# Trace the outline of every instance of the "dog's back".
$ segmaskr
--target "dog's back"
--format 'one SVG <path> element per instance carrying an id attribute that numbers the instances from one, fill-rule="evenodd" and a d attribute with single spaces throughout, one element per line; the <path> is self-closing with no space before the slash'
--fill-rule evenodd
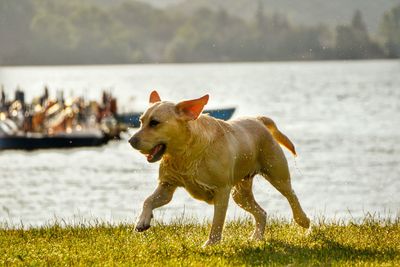
<path id="1" fill-rule="evenodd" d="M 284 140 L 283 145 L 294 153 L 294 146 L 287 137 L 280 132 L 269 118 L 263 117 L 254 118 L 248 117 L 232 120 L 227 122 L 210 117 L 206 115 L 202 115 L 197 120 L 190 122 L 191 131 L 196 135 L 196 140 L 204 143 L 206 147 L 204 150 L 204 161 L 206 164 L 205 169 L 218 173 L 224 172 L 233 179 L 232 184 L 234 184 L 245 177 L 253 175 L 260 172 L 266 165 L 275 164 L 280 161 L 284 166 L 287 162 L 279 143 Z"/>
<path id="2" fill-rule="evenodd" d="M 226 137 L 232 134 L 237 137 L 235 139 L 239 142 L 247 143 L 249 142 L 254 143 L 254 140 L 263 139 L 273 137 L 274 140 L 288 149 L 292 154 L 296 156 L 295 147 L 288 137 L 279 130 L 273 120 L 264 116 L 260 116 L 255 118 L 251 117 L 243 117 L 235 120 L 231 120 L 226 122 L 206 115 L 202 115 L 195 121 L 191 122 L 193 131 L 199 132 L 209 140 L 216 139 L 223 137 Z"/>

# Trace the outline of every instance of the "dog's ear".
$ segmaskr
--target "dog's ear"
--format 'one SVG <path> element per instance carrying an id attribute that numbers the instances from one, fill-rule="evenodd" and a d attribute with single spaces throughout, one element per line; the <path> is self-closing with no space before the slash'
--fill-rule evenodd
<path id="1" fill-rule="evenodd" d="M 181 102 L 176 105 L 176 109 L 179 115 L 183 117 L 184 119 L 189 120 L 194 120 L 198 118 L 198 117 L 201 113 L 204 107 L 208 102 L 209 98 L 208 94 L 198 99 L 183 101 Z"/>
<path id="2" fill-rule="evenodd" d="M 151 92 L 149 99 L 149 103 L 152 104 L 156 102 L 160 102 L 161 100 L 159 95 L 157 91 L 155 91 L 155 90 Z"/>

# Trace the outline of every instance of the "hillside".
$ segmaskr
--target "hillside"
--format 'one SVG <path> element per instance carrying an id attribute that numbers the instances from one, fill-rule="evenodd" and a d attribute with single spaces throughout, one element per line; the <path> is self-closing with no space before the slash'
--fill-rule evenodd
<path id="1" fill-rule="evenodd" d="M 284 0 L 273 2 L 269 0 L 257 1 L 233 0 L 221 0 L 214 4 L 209 0 L 187 1 L 169 0 L 162 3 L 156 0 L 138 2 L 133 0 L 77 0 L 63 1 L 41 0 L 1 0 L 0 5 L 0 65 L 107 64 L 210 62 L 268 61 L 283 60 L 311 60 L 397 58 L 400 56 L 400 28 L 398 24 L 400 17 L 400 3 L 395 8 L 387 9 L 394 0 L 380 1 L 379 5 L 369 0 L 363 6 L 360 0 L 345 4 L 343 0 L 332 3 L 319 0 L 310 0 L 306 2 Z M 382 19 L 380 35 L 367 30 L 368 26 L 375 29 Z M 354 12 L 358 8 L 362 11 Z"/>
<path id="2" fill-rule="evenodd" d="M 261 0 L 267 14 L 278 12 L 287 15 L 292 22 L 309 26 L 323 23 L 332 26 L 349 22 L 355 10 L 359 9 L 363 14 L 365 21 L 370 32 L 376 32 L 381 18 L 382 14 L 400 2 L 400 0 L 354 0 L 350 1 L 344 0 L 329 1 L 323 0 L 282 0 L 278 1 L 270 0 Z M 226 10 L 231 14 L 249 20 L 253 18 L 258 5 L 258 1 L 238 0 L 221 0 L 217 1 L 209 0 L 198 0 L 194 1 L 186 0 L 139 0 L 157 7 L 164 7 L 179 10 L 185 13 L 191 13 L 201 7 L 205 7 L 216 10 L 221 8 Z M 106 0 L 96 0 L 99 1 L 108 1 Z"/>

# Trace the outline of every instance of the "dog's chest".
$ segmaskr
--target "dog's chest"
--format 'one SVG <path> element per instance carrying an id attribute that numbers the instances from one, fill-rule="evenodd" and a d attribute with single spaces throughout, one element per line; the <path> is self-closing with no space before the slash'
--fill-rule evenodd
<path id="1" fill-rule="evenodd" d="M 214 188 L 204 183 L 200 180 L 199 180 L 197 174 L 196 176 L 182 175 L 175 175 L 173 179 L 175 183 L 179 186 L 183 187 L 193 198 L 204 201 L 211 204 L 213 200 L 214 194 Z"/>
<path id="2" fill-rule="evenodd" d="M 161 179 L 166 181 L 177 185 L 186 189 L 191 196 L 197 199 L 202 200 L 208 203 L 212 203 L 214 195 L 214 188 L 206 183 L 201 181 L 201 175 L 198 171 L 198 168 L 194 168 L 194 166 L 191 168 L 176 168 L 176 166 L 168 166 L 164 165 L 161 169 Z"/>
<path id="3" fill-rule="evenodd" d="M 214 189 L 211 187 L 205 184 L 201 183 L 201 181 L 195 179 L 187 178 L 186 178 L 183 186 L 190 194 L 193 197 L 197 199 L 202 200 L 208 203 L 212 203 L 214 196 Z"/>
<path id="4" fill-rule="evenodd" d="M 211 186 L 203 182 L 199 179 L 200 175 L 195 172 L 188 174 L 184 174 L 177 172 L 168 172 L 168 174 L 164 176 L 162 180 L 166 180 L 168 182 L 184 188 L 190 195 L 196 199 L 204 201 L 211 204 L 213 200 L 214 196 L 214 188 Z"/>

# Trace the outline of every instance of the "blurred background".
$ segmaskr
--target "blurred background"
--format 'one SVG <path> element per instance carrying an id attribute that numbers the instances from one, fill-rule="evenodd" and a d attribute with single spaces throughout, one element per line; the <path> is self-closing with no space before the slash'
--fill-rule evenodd
<path id="1" fill-rule="evenodd" d="M 1 0 L 0 8 L 0 223 L 32 225 L 42 225 L 60 218 L 69 222 L 98 219 L 110 222 L 134 222 L 140 211 L 143 200 L 156 188 L 158 164 L 149 164 L 143 156 L 129 146 L 127 139 L 138 129 L 134 122 L 147 105 L 148 95 L 154 89 L 158 90 L 162 99 L 178 101 L 210 94 L 208 110 L 221 112 L 224 120 L 232 114 L 223 113 L 234 110 L 233 117 L 263 115 L 271 117 L 296 145 L 299 155 L 296 159 L 287 153 L 294 187 L 306 212 L 314 218 L 357 220 L 369 215 L 394 218 L 399 215 L 400 207 L 400 65 L 400 0 L 308 1 L 182 0 L 70 0 Z M 212 218 L 212 207 L 193 199 L 183 190 L 178 190 L 172 202 L 156 212 L 156 218 L 163 220 L 194 216 L 202 220 Z M 284 198 L 262 178 L 257 177 L 254 187 L 256 198 L 272 217 L 291 218 L 289 206 Z M 229 219 L 247 216 L 232 201 L 228 213 Z"/>
<path id="2" fill-rule="evenodd" d="M 1 41 L 0 62 L 4 65 L 124 64 L 128 63 L 209 62 L 345 59 L 398 58 L 400 54 L 399 12 L 399 0 L 360 0 L 350 1 L 340 0 L 329 3 L 321 0 L 293 1 L 288 0 L 276 1 L 269 0 L 249 1 L 242 0 L 226 1 L 198 0 L 194 1 L 176 0 L 144 0 L 140 1 L 116 0 L 55 1 L 51 0 L 3 0 L 0 4 L 0 29 Z"/>

